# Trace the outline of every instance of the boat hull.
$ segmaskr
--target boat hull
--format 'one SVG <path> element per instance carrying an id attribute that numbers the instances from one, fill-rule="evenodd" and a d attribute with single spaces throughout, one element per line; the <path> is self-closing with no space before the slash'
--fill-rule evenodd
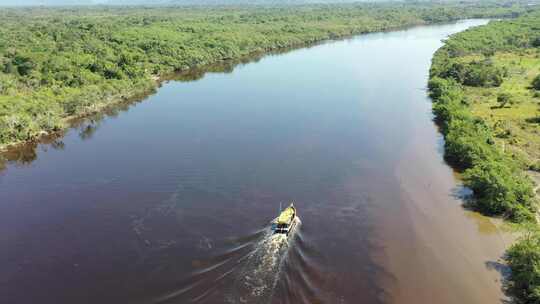
<path id="1" fill-rule="evenodd" d="M 277 221 L 277 218 L 272 221 L 271 224 L 271 229 L 273 234 L 284 234 L 288 236 L 294 231 L 298 223 L 298 218 L 295 216 L 288 226 L 284 227 L 282 226 L 280 227 Z"/>

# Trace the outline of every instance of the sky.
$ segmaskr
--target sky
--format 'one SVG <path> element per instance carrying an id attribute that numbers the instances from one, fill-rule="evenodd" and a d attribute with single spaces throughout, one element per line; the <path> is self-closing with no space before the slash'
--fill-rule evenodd
<path id="1" fill-rule="evenodd" d="M 109 4 L 121 4 L 125 5 L 134 4 L 132 5 L 143 4 L 147 5 L 156 4 L 165 4 L 169 3 L 174 4 L 182 4 L 182 2 L 192 4 L 197 3 L 197 0 L 0 0 L 0 6 L 50 6 L 73 5 Z M 286 3 L 292 3 L 296 2 L 300 3 L 305 2 L 354 2 L 354 0 L 281 0 Z M 250 0 L 214 0 L 210 1 L 206 0 L 200 0 L 201 2 L 210 3 L 219 3 L 226 4 L 227 2 L 242 3 L 249 3 Z M 251 0 L 251 1 L 256 3 L 273 2 L 273 3 L 280 2 L 280 0 Z M 361 0 L 355 0 L 357 1 L 363 1 Z"/>
<path id="2" fill-rule="evenodd" d="M 43 5 L 49 5 L 53 6 L 64 5 L 79 5 L 98 4 L 104 2 L 108 0 L 0 0 L 0 6 L 20 6 Z"/>

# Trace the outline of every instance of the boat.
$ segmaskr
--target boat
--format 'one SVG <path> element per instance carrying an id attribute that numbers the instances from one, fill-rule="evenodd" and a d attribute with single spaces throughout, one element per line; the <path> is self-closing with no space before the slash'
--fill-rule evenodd
<path id="1" fill-rule="evenodd" d="M 297 224 L 298 220 L 297 215 L 297 211 L 292 202 L 290 206 L 281 211 L 278 217 L 274 219 L 271 223 L 271 228 L 274 234 L 284 234 L 288 236 L 292 230 L 293 231 Z"/>

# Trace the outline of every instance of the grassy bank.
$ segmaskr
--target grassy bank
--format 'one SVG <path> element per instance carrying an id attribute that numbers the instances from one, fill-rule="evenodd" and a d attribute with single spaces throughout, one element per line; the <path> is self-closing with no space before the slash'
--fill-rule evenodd
<path id="1" fill-rule="evenodd" d="M 53 132 L 65 128 L 67 118 L 93 112 L 111 104 L 156 88 L 155 79 L 173 72 L 195 68 L 228 59 L 235 59 L 254 53 L 258 53 L 361 33 L 387 30 L 420 24 L 444 22 L 461 18 L 500 16 L 508 17 L 523 13 L 527 9 L 516 4 L 446 4 L 378 4 L 264 8 L 260 7 L 244 8 L 225 7 L 219 8 L 119 8 L 104 7 L 92 8 L 56 8 L 5 9 L 0 12 L 0 147 L 19 142 L 30 141 L 45 132 Z"/>
<path id="2" fill-rule="evenodd" d="M 464 183 L 474 191 L 475 200 L 472 205 L 478 210 L 489 215 L 498 215 L 519 223 L 536 223 L 538 198 L 537 191 L 540 151 L 540 12 L 533 12 L 516 19 L 491 22 L 485 26 L 474 28 L 452 36 L 434 56 L 429 83 L 430 93 L 434 102 L 433 109 L 446 140 L 445 147 L 446 159 L 464 172 Z M 535 224 L 527 224 L 527 234 L 507 251 L 507 260 L 512 272 L 509 290 L 520 303 L 540 303 L 540 234 Z"/>

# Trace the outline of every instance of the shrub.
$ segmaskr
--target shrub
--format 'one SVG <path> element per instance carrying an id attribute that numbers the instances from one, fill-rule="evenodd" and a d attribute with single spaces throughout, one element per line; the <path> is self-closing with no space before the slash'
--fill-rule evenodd
<path id="1" fill-rule="evenodd" d="M 497 95 L 497 103 L 498 103 L 500 108 L 504 108 L 508 103 L 512 104 L 512 96 L 508 93 L 504 92 Z"/>
<path id="2" fill-rule="evenodd" d="M 534 162 L 529 165 L 529 169 L 535 171 L 540 172 L 540 161 L 535 161 L 537 162 Z"/>
<path id="3" fill-rule="evenodd" d="M 540 37 L 536 37 L 532 39 L 531 45 L 534 47 L 540 47 Z"/>
<path id="4" fill-rule="evenodd" d="M 530 220 L 534 219 L 534 207 L 533 203 L 534 195 L 531 182 L 528 178 L 519 173 L 516 169 L 500 161 L 484 160 L 465 172 L 464 177 L 465 185 L 471 188 L 476 196 L 475 205 L 480 210 L 487 214 L 496 215 L 505 215 L 510 219 L 516 221 Z"/>
<path id="5" fill-rule="evenodd" d="M 447 94 L 448 90 L 451 85 L 455 85 L 455 81 L 453 84 L 450 80 L 441 78 L 442 77 L 433 77 L 429 80 L 428 85 L 429 93 L 430 97 L 436 101 L 438 101 L 440 97 L 444 94 Z"/>
<path id="6" fill-rule="evenodd" d="M 536 90 L 540 90 L 540 74 L 538 75 L 533 79 L 532 84 L 532 88 Z"/>
<path id="7" fill-rule="evenodd" d="M 540 236 L 538 232 L 532 233 L 531 232 L 516 243 L 510 247 L 506 254 L 505 258 L 511 270 L 509 290 L 518 300 L 521 303 L 540 303 Z"/>
<path id="8" fill-rule="evenodd" d="M 441 67 L 431 70 L 439 77 L 447 79 L 453 79 L 459 83 L 469 86 L 478 87 L 497 87 L 501 85 L 505 74 L 505 70 L 497 67 L 488 59 L 481 61 L 473 61 L 469 63 L 453 62 L 446 62 Z"/>
<path id="9" fill-rule="evenodd" d="M 501 85 L 503 80 L 504 71 L 500 68 L 496 68 L 489 60 L 484 60 L 486 61 L 473 62 L 467 66 L 467 69 L 462 83 L 469 86 L 480 87 L 497 87 Z"/>
<path id="10" fill-rule="evenodd" d="M 19 75 L 24 76 L 29 75 L 35 67 L 35 63 L 32 62 L 31 58 L 23 56 L 17 55 L 12 60 L 12 65 L 17 68 L 16 69 L 19 74 Z"/>
<path id="11" fill-rule="evenodd" d="M 447 132 L 445 146 L 446 158 L 455 165 L 463 169 L 471 168 L 482 161 L 490 159 L 496 159 L 498 155 L 491 144 L 492 140 L 486 126 L 482 123 L 469 120 L 455 120 L 450 123 L 449 133 Z"/>

